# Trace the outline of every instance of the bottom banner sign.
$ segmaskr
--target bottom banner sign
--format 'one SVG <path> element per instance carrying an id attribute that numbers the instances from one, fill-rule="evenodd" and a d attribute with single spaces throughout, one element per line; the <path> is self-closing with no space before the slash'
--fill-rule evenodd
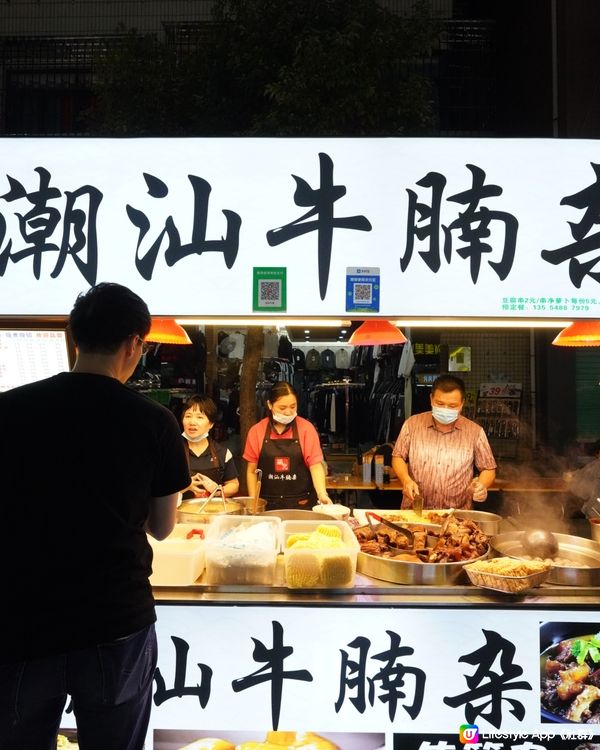
<path id="1" fill-rule="evenodd" d="M 451 750 L 456 747 L 531 750 L 556 747 L 549 741 L 574 742 L 578 750 L 600 750 L 584 746 L 600 721 L 600 617 L 593 611 L 505 609 L 501 610 L 363 606 L 242 606 L 158 604 L 157 631 L 159 646 L 150 730 L 146 747 L 154 750 L 207 749 L 208 745 L 193 744 L 204 738 L 218 739 L 232 747 L 251 748 L 301 747 L 303 742 L 320 742 L 321 750 L 339 747 L 369 750 L 381 747 L 412 750 Z M 72 715 L 64 715 L 64 732 L 74 727 Z M 430 736 L 432 727 L 443 734 Z"/>

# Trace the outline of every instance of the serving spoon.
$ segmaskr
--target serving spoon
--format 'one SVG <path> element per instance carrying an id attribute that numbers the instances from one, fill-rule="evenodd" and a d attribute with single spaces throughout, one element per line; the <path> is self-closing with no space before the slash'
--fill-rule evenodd
<path id="1" fill-rule="evenodd" d="M 557 540 L 553 533 L 547 530 L 541 529 L 531 529 L 523 532 L 521 540 L 521 544 L 525 552 L 532 557 L 548 558 L 552 558 L 558 553 L 559 547 Z"/>

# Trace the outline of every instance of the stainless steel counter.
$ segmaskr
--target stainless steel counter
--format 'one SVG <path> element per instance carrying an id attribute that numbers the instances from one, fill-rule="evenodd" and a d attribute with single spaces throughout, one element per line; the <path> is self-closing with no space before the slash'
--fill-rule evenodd
<path id="1" fill-rule="evenodd" d="M 436 586 L 418 586 L 394 584 L 357 574 L 353 588 L 334 590 L 289 590 L 278 579 L 274 586 L 210 586 L 197 583 L 187 587 L 169 588 L 154 588 L 154 594 L 158 603 L 207 603 L 244 605 L 277 604 L 289 606 L 317 606 L 325 604 L 345 606 L 396 607 L 427 606 L 448 608 L 467 607 L 508 608 L 519 606 L 542 608 L 566 607 L 571 608 L 597 606 L 600 601 L 600 587 L 588 588 L 545 584 L 522 594 L 505 594 L 468 585 Z"/>

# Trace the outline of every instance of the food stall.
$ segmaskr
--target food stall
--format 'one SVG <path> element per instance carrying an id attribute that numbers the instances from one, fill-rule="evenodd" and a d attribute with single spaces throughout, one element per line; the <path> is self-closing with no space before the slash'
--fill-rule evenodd
<path id="1" fill-rule="evenodd" d="M 586 223 L 572 233 L 590 184 L 596 144 L 586 141 L 351 139 L 170 140 L 12 139 L 2 162 L 11 191 L 2 197 L 5 224 L 0 252 L 0 317 L 19 326 L 64 321 L 78 292 L 105 278 L 129 285 L 147 301 L 153 315 L 228 321 L 235 325 L 271 325 L 277 320 L 412 319 L 498 322 L 559 328 L 577 318 L 600 319 L 596 282 L 579 261 Z M 496 747 L 547 747 L 557 739 L 575 746 L 594 738 L 595 698 L 587 677 L 574 680 L 590 699 L 573 720 L 541 703 L 540 654 L 566 638 L 591 641 L 600 628 L 597 612 L 600 587 L 594 576 L 543 582 L 518 591 L 499 591 L 471 583 L 460 565 L 459 574 L 422 579 L 417 562 L 389 560 L 383 579 L 358 549 L 350 582 L 291 586 L 283 532 L 279 530 L 264 566 L 271 572 L 268 580 L 239 581 L 213 571 L 221 548 L 211 535 L 212 520 L 198 546 L 206 545 L 202 573 L 177 585 L 156 584 L 160 654 L 148 748 L 177 750 L 206 736 L 234 744 L 302 746 L 298 733 L 307 732 L 343 748 L 459 747 L 482 740 Z M 574 519 L 566 535 L 586 540 L 592 558 L 597 549 L 586 519 Z M 203 310 L 188 290 L 191 277 L 203 284 Z M 512 481 L 496 487 L 504 494 L 529 488 Z M 43 219 L 49 205 L 57 208 L 61 226 Z M 66 712 L 62 729 L 67 738 L 75 722 Z M 339 576 L 339 560 L 325 566 Z M 44 226 L 34 236 L 29 230 L 34 223 Z M 497 537 L 514 532 L 499 526 Z"/>

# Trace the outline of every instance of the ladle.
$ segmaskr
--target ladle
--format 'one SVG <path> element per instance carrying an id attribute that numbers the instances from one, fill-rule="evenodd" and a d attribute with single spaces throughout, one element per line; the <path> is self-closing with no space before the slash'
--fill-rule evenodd
<path id="1" fill-rule="evenodd" d="M 553 558 L 557 553 L 559 548 L 558 543 L 553 533 L 547 530 L 541 529 L 531 529 L 523 532 L 521 540 L 521 544 L 525 553 L 533 557 L 545 558 Z"/>

